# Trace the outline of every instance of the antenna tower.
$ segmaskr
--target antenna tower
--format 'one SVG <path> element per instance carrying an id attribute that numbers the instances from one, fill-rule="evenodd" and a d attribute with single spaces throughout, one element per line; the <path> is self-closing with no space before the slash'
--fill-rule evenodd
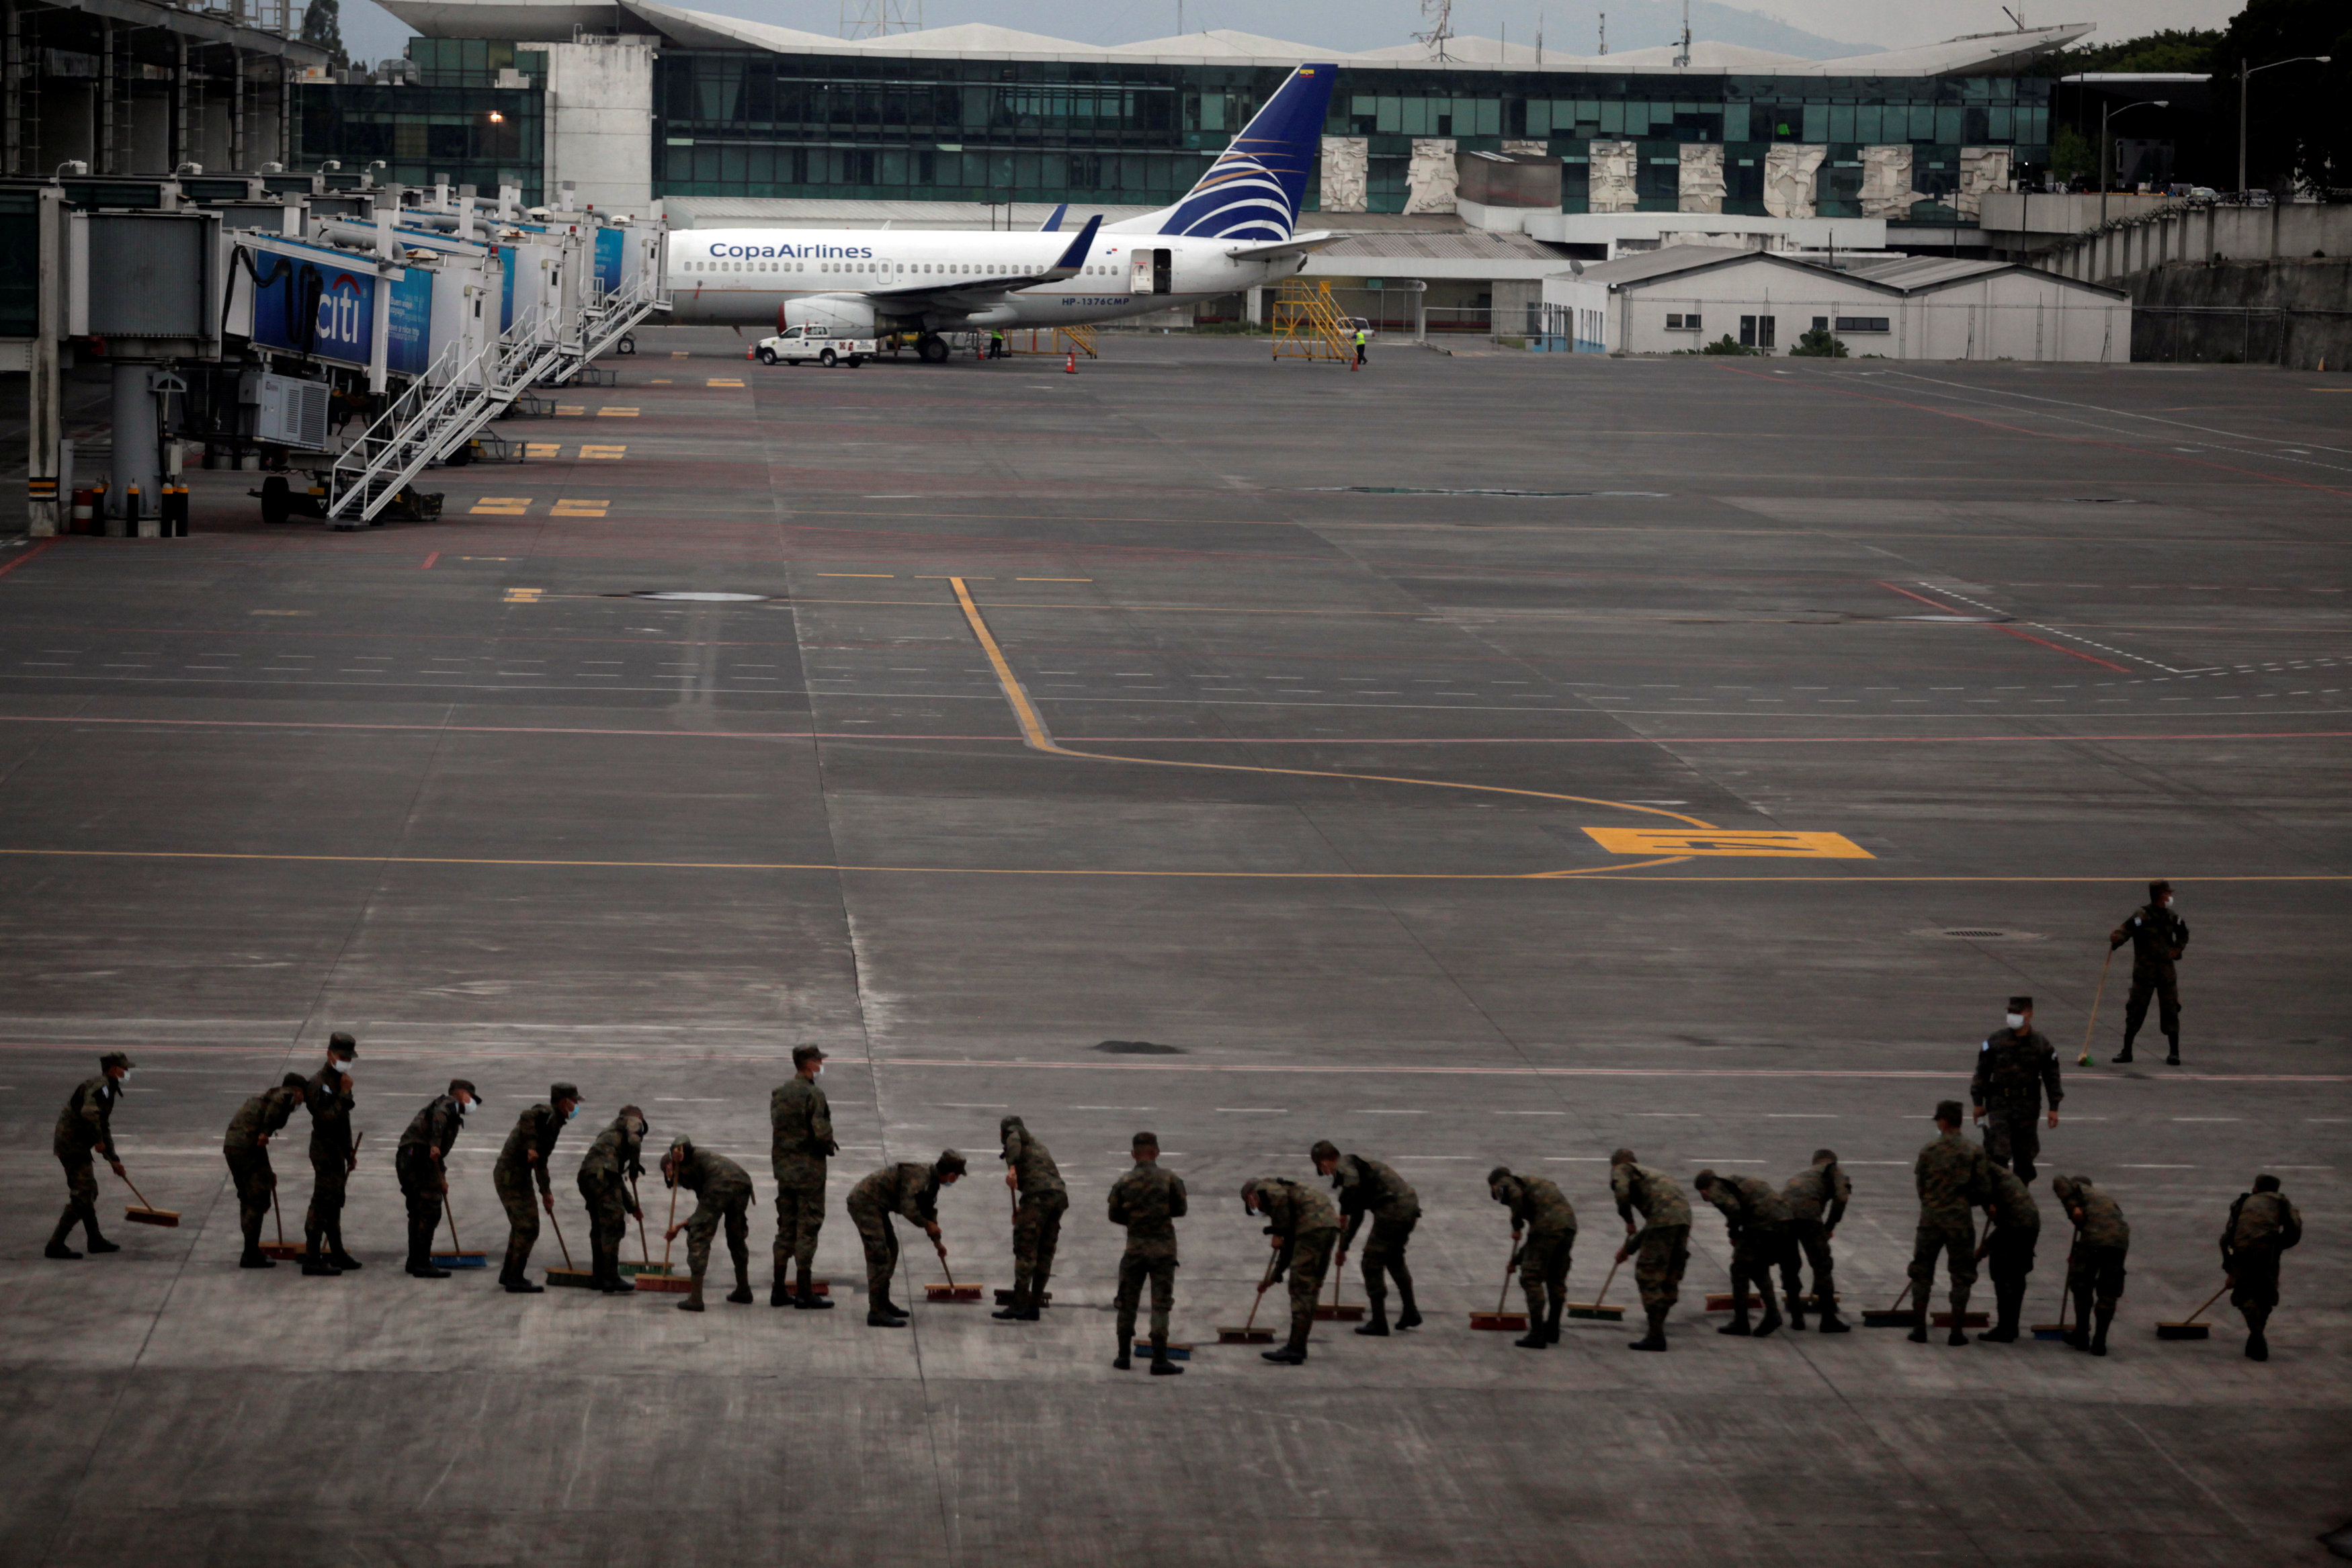
<path id="1" fill-rule="evenodd" d="M 1691 32 L 1689 17 L 1689 0 L 1684 0 L 1682 10 L 1682 26 L 1678 51 L 1674 61 L 1675 68 L 1687 68 L 1691 63 Z"/>
<path id="2" fill-rule="evenodd" d="M 1429 31 L 1412 35 L 1415 39 L 1430 46 L 1433 59 L 1450 60 L 1447 46 L 1454 35 L 1451 26 L 1451 11 L 1453 0 L 1422 0 L 1422 13 L 1432 24 Z"/>
<path id="3" fill-rule="evenodd" d="M 842 0 L 840 16 L 840 36 L 846 40 L 923 30 L 922 0 Z"/>

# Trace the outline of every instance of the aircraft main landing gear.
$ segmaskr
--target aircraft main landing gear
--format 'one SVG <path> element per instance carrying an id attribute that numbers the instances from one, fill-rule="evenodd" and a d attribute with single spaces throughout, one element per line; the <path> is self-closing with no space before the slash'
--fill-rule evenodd
<path id="1" fill-rule="evenodd" d="M 944 339 L 935 334 L 926 333 L 919 339 L 917 346 L 919 358 L 923 362 L 934 364 L 946 362 L 950 355 L 950 350 Z"/>

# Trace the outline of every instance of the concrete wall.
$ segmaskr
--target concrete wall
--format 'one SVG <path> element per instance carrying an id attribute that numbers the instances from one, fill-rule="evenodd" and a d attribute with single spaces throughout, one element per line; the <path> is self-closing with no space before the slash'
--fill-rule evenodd
<path id="1" fill-rule="evenodd" d="M 2273 364 L 2297 370 L 2352 369 L 2352 258 L 2170 263 L 2125 279 L 2135 301 L 2131 357 L 2136 361 Z"/>
<path id="2" fill-rule="evenodd" d="M 654 41 L 648 38 L 618 38 L 601 43 L 549 44 L 545 187 L 549 204 L 554 205 L 562 181 L 576 182 L 575 203 L 605 210 L 644 214 L 651 209 L 653 168 L 650 130 L 654 72 Z"/>
<path id="3" fill-rule="evenodd" d="M 2180 260 L 2308 258 L 2319 252 L 2329 257 L 2352 254 L 2352 206 L 2296 203 L 2258 207 L 2178 204 L 2145 214 L 2139 221 L 2042 246 L 2031 232 L 1992 233 L 1996 225 L 1988 220 L 1989 237 L 1998 249 L 2032 254 L 2034 264 L 2064 276 L 2090 281 L 2111 281 Z M 2004 198 L 1988 198 L 1988 213 L 1997 216 L 2010 212 Z"/>

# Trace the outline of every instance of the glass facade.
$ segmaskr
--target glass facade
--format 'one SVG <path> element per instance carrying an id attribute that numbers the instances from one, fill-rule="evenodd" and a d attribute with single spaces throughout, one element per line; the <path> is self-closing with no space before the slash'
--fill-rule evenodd
<path id="1" fill-rule="evenodd" d="M 409 42 L 408 57 L 418 71 L 417 86 L 306 84 L 297 87 L 293 162 L 297 168 L 313 168 L 329 158 L 341 160 L 346 175 L 380 158 L 387 163 L 383 179 L 407 184 L 470 184 L 488 195 L 502 184 L 521 185 L 527 205 L 543 203 L 546 52 L 503 41 L 415 38 Z M 527 86 L 503 87 L 496 85 L 506 71 L 520 71 Z"/>

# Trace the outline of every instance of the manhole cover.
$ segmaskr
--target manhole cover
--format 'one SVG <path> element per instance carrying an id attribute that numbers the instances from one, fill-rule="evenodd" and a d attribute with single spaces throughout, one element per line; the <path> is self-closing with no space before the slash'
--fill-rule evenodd
<path id="1" fill-rule="evenodd" d="M 1106 1040 L 1091 1048 L 1097 1051 L 1111 1054 L 1135 1054 L 1143 1055 L 1184 1054 L 1183 1048 L 1137 1040 Z"/>
<path id="2" fill-rule="evenodd" d="M 752 602 L 766 601 L 771 596 L 752 593 L 690 591 L 638 591 L 628 596 L 633 598 L 668 601 L 719 602 Z"/>

